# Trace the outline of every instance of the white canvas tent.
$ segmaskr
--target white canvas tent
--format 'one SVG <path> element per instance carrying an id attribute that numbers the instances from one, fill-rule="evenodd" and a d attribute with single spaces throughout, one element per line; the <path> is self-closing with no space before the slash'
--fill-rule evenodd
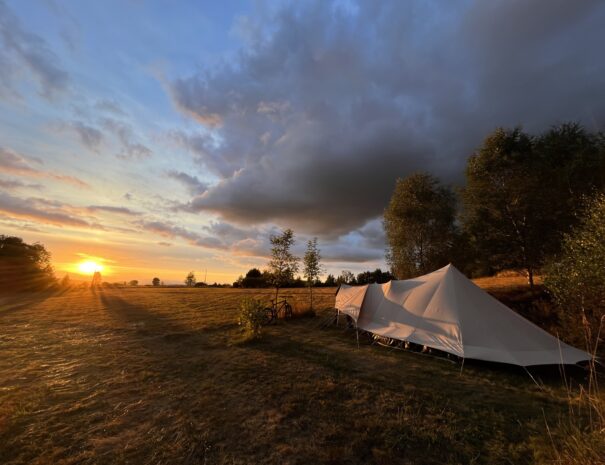
<path id="1" fill-rule="evenodd" d="M 351 317 L 358 328 L 381 336 L 423 345 L 465 358 L 506 363 L 524 366 L 550 364 L 574 364 L 591 358 L 589 354 L 566 344 L 527 320 L 492 297 L 468 279 L 451 264 L 432 273 L 413 279 L 360 286 L 341 286 L 336 297 L 336 307 L 338 311 Z"/>

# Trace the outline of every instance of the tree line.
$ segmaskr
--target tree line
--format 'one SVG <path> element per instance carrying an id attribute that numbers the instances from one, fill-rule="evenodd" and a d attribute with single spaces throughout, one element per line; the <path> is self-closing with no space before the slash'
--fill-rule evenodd
<path id="1" fill-rule="evenodd" d="M 519 128 L 494 130 L 468 160 L 465 172 L 466 186 L 456 190 L 442 184 L 433 174 L 417 173 L 397 180 L 394 192 L 384 213 L 384 225 L 388 247 L 386 258 L 395 276 L 400 279 L 426 274 L 451 262 L 467 274 L 475 277 L 490 275 L 505 269 L 519 270 L 527 276 L 529 285 L 533 287 L 535 275 L 561 254 L 565 238 L 580 222 L 586 206 L 605 185 L 605 136 L 601 133 L 590 133 L 577 123 L 565 123 L 533 136 Z"/>

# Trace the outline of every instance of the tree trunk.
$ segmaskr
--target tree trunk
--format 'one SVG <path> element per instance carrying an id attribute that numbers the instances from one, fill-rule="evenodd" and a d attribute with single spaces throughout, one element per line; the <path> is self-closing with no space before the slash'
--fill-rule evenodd
<path id="1" fill-rule="evenodd" d="M 528 268 L 527 270 L 528 274 L 528 283 L 532 292 L 534 289 L 534 275 L 533 268 L 529 267 Z"/>
<path id="2" fill-rule="evenodd" d="M 278 297 L 279 288 L 280 287 L 276 286 L 275 302 L 276 306 L 277 305 L 277 301 Z"/>
<path id="3" fill-rule="evenodd" d="M 310 288 L 310 309 L 313 310 L 313 295 L 312 291 L 313 287 L 312 285 L 308 288 Z"/>

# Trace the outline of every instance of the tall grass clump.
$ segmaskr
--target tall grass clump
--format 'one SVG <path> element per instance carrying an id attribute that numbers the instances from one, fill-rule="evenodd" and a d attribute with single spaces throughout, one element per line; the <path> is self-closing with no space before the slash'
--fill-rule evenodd
<path id="1" fill-rule="evenodd" d="M 245 339 L 248 340 L 260 339 L 262 335 L 262 326 L 265 321 L 266 316 L 263 304 L 258 300 L 250 298 L 243 298 L 240 303 L 240 309 L 238 322 L 244 334 Z"/>

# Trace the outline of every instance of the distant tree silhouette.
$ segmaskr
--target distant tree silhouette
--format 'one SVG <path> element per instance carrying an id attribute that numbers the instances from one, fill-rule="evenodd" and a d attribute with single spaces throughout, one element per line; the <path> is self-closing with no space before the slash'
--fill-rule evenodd
<path id="1" fill-rule="evenodd" d="M 268 276 L 264 275 L 260 270 L 256 268 L 252 268 L 247 272 L 245 277 L 240 281 L 240 286 L 246 288 L 262 288 L 270 286 Z"/>
<path id="2" fill-rule="evenodd" d="M 159 286 L 160 284 L 160 279 L 158 277 L 154 277 L 152 281 L 152 285 L 155 286 Z"/>
<path id="3" fill-rule="evenodd" d="M 129 285 L 134 287 L 137 286 L 138 286 L 138 280 L 131 280 L 129 283 Z"/>
<path id="4" fill-rule="evenodd" d="M 41 243 L 27 244 L 20 237 L 0 235 L 0 292 L 4 293 L 45 289 L 56 284 L 56 282 L 50 262 L 50 254 Z"/>
<path id="5" fill-rule="evenodd" d="M 329 274 L 326 278 L 325 283 L 324 281 L 324 286 L 328 287 L 332 287 L 337 286 L 336 278 L 331 274 Z"/>
<path id="6" fill-rule="evenodd" d="M 102 282 L 102 277 L 100 272 L 99 271 L 95 271 L 93 275 L 91 283 L 91 287 L 97 287 L 101 286 Z"/>
<path id="7" fill-rule="evenodd" d="M 376 283 L 380 284 L 385 283 L 396 278 L 388 271 L 383 271 L 378 267 L 375 271 L 366 271 L 358 274 L 356 280 L 359 285 Z"/>
<path id="8" fill-rule="evenodd" d="M 347 270 L 343 270 L 340 275 L 336 280 L 337 284 L 354 284 L 356 283 L 354 274 L 351 271 Z"/>
<path id="9" fill-rule="evenodd" d="M 190 271 L 186 277 L 184 281 L 187 287 L 192 287 L 195 285 L 196 281 L 196 279 L 193 271 Z"/>
<path id="10" fill-rule="evenodd" d="M 70 288 L 72 284 L 71 285 L 71 280 L 69 276 L 69 274 L 65 274 L 60 283 L 61 288 L 66 289 Z"/>

